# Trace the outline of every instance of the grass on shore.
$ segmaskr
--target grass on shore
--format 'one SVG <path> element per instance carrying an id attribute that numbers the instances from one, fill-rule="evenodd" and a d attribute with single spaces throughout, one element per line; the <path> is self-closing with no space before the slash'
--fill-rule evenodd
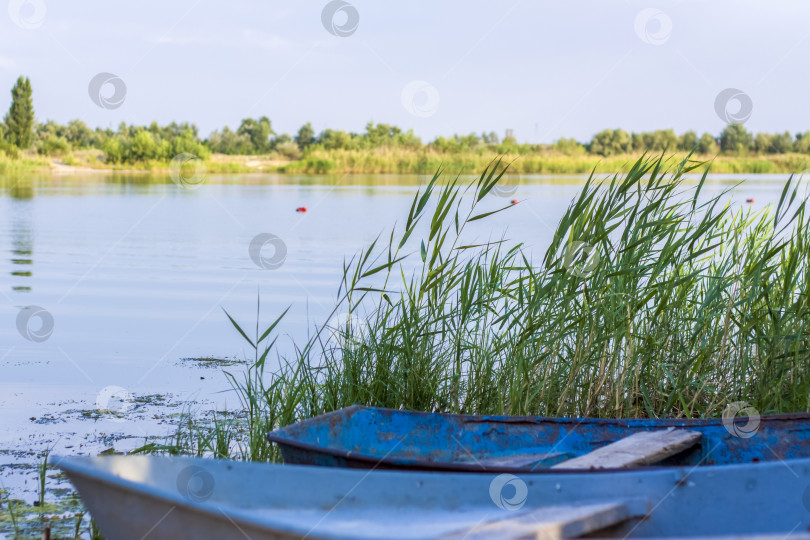
<path id="1" fill-rule="evenodd" d="M 277 173 L 298 174 L 431 174 L 440 167 L 464 174 L 473 174 L 485 168 L 494 156 L 488 151 L 474 151 L 459 153 L 443 153 L 427 148 L 419 150 L 381 147 L 369 150 L 330 150 L 316 149 L 306 153 L 300 160 L 290 160 L 276 154 L 257 156 L 246 156 L 215 154 L 205 161 L 207 172 L 211 174 Z M 51 170 L 142 172 L 164 173 L 169 170 L 169 162 L 155 160 L 124 164 L 106 164 L 100 150 L 81 150 L 62 156 L 50 158 L 27 152 L 10 157 L 0 152 L 0 176 L 17 172 L 47 172 Z M 505 156 L 512 164 L 509 174 L 588 174 L 595 168 L 612 173 L 626 173 L 641 154 L 625 154 L 606 157 L 588 154 L 568 155 L 556 152 L 545 152 Z M 798 153 L 737 156 L 726 155 L 698 157 L 703 161 L 711 161 L 712 173 L 755 174 L 795 173 L 810 168 L 810 155 Z"/>
<path id="2" fill-rule="evenodd" d="M 469 186 L 456 179 L 439 185 L 440 173 L 415 197 L 406 220 L 345 264 L 336 311 L 350 313 L 337 333 L 324 326 L 291 357 L 278 357 L 279 369 L 266 369 L 267 360 L 276 354 L 274 332 L 283 312 L 267 329 L 251 332 L 231 318 L 236 329 L 255 351 L 251 367 L 243 375 L 229 375 L 243 405 L 240 422 L 220 421 L 208 437 L 178 436 L 174 450 L 224 457 L 224 440 L 232 450 L 229 457 L 262 461 L 280 459 L 264 436 L 276 427 L 353 404 L 428 411 L 525 415 L 616 417 L 717 417 L 730 402 L 746 401 L 763 413 L 810 411 L 810 370 L 808 340 L 810 320 L 810 247 L 804 190 L 795 178 L 786 183 L 778 206 L 759 213 L 726 206 L 722 196 L 699 197 L 703 184 L 684 184 L 683 174 L 706 166 L 700 162 L 642 158 L 634 162 L 627 175 L 608 182 L 588 181 L 560 221 L 540 265 L 520 245 L 508 248 L 500 241 L 464 246 L 465 227 L 492 214 L 489 194 L 505 171 L 493 163 Z M 412 258 L 418 269 L 413 275 L 400 270 Z"/>
<path id="3" fill-rule="evenodd" d="M 473 174 L 485 168 L 493 157 L 489 152 L 441 153 L 427 149 L 423 150 L 393 149 L 380 148 L 370 151 L 334 150 L 315 150 L 305 155 L 302 159 L 281 167 L 281 172 L 294 173 L 429 174 L 441 167 L 466 174 Z M 642 154 L 625 154 L 606 157 L 587 154 L 572 155 L 551 152 L 535 154 L 509 155 L 504 157 L 511 162 L 510 174 L 588 174 L 595 168 L 612 173 L 626 173 Z M 712 173 L 793 173 L 810 168 L 810 155 L 797 153 L 783 154 L 740 156 L 698 156 L 703 162 L 711 160 Z M 686 153 L 674 157 L 681 159 L 686 158 Z"/>

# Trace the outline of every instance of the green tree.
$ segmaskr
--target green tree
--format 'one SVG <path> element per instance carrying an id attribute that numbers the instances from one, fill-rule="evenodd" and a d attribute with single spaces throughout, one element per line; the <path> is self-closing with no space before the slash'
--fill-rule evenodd
<path id="1" fill-rule="evenodd" d="M 786 131 L 785 133 L 779 134 L 774 135 L 773 144 L 773 148 L 776 153 L 788 153 L 794 151 L 794 143 L 793 138 L 790 133 Z"/>
<path id="2" fill-rule="evenodd" d="M 764 133 L 758 133 L 754 139 L 754 147 L 756 152 L 761 153 L 774 153 L 774 136 L 770 134 Z"/>
<path id="3" fill-rule="evenodd" d="M 81 120 L 72 120 L 67 124 L 65 131 L 65 138 L 73 145 L 85 148 L 93 146 L 96 141 L 92 130 Z"/>
<path id="4" fill-rule="evenodd" d="M 34 119 L 34 113 L 32 97 L 32 89 L 29 79 L 20 76 L 11 91 L 12 97 L 12 102 L 9 110 L 4 119 L 8 132 L 9 141 L 14 145 L 22 149 L 28 148 L 31 144 L 33 139 Z"/>
<path id="5" fill-rule="evenodd" d="M 106 156 L 106 161 L 109 163 L 122 163 L 124 160 L 124 156 L 125 150 L 122 142 L 118 137 L 114 137 L 107 139 L 103 145 L 103 150 Z"/>
<path id="6" fill-rule="evenodd" d="M 151 132 L 147 130 L 140 130 L 135 135 L 132 140 L 130 151 L 129 161 L 136 161 L 156 159 L 160 157 L 160 146 L 155 140 Z"/>
<path id="7" fill-rule="evenodd" d="M 668 129 L 666 130 L 658 130 L 652 133 L 652 144 L 649 149 L 660 151 L 673 151 L 677 148 L 678 142 L 678 138 L 672 129 Z"/>
<path id="8" fill-rule="evenodd" d="M 413 149 L 418 149 L 422 147 L 422 143 L 421 139 L 414 134 L 412 129 L 399 133 L 397 137 L 397 144 L 401 147 Z"/>
<path id="9" fill-rule="evenodd" d="M 316 142 L 315 133 L 310 123 L 308 122 L 301 127 L 298 132 L 295 138 L 295 141 L 301 150 L 305 150 L 309 146 Z"/>
<path id="10" fill-rule="evenodd" d="M 678 139 L 678 148 L 679 150 L 688 152 L 693 150 L 696 146 L 698 142 L 697 134 L 693 131 L 689 131 L 682 134 Z"/>
<path id="11" fill-rule="evenodd" d="M 387 146 L 385 147 L 397 146 L 402 132 L 401 128 L 387 124 L 369 122 L 366 126 L 366 132 L 364 136 L 364 141 L 367 147 L 372 148 Z"/>
<path id="12" fill-rule="evenodd" d="M 625 153 L 630 151 L 632 142 L 630 136 L 626 131 L 619 129 L 606 129 L 596 134 L 591 141 L 589 149 L 591 153 L 606 156 Z"/>
<path id="13" fill-rule="evenodd" d="M 246 134 L 238 134 L 230 129 L 227 125 L 221 131 L 215 131 L 209 136 L 208 145 L 213 152 L 231 155 L 238 154 L 247 154 L 254 151 L 250 137 Z"/>
<path id="14" fill-rule="evenodd" d="M 553 143 L 552 148 L 556 151 L 569 156 L 576 155 L 581 155 L 585 153 L 585 147 L 573 138 L 561 138 Z"/>
<path id="15" fill-rule="evenodd" d="M 697 144 L 697 152 L 700 154 L 716 154 L 718 149 L 717 144 L 715 137 L 708 133 L 704 133 L 700 138 Z"/>
<path id="16" fill-rule="evenodd" d="M 290 143 L 294 143 L 293 139 L 290 135 L 286 133 L 282 133 L 275 136 L 271 142 L 272 147 L 275 148 L 279 145 L 284 144 Z"/>
<path id="17" fill-rule="evenodd" d="M 746 153 L 753 145 L 753 136 L 740 124 L 729 124 L 722 132 L 720 138 L 720 146 L 722 151 L 726 153 L 734 153 L 739 154 Z"/>
<path id="18" fill-rule="evenodd" d="M 630 136 L 630 146 L 631 150 L 639 152 L 646 150 L 646 145 L 645 140 L 642 134 L 633 132 Z"/>
<path id="19" fill-rule="evenodd" d="M 324 148 L 329 150 L 342 149 L 348 149 L 352 147 L 352 138 L 350 134 L 344 131 L 327 129 L 322 132 L 318 139 L 320 143 Z"/>
<path id="20" fill-rule="evenodd" d="M 799 133 L 796 134 L 796 139 L 794 145 L 794 151 L 802 153 L 810 153 L 810 130 L 809 132 Z"/>
<path id="21" fill-rule="evenodd" d="M 264 153 L 269 149 L 270 143 L 270 136 L 274 134 L 270 121 L 265 115 L 257 120 L 251 118 L 243 119 L 237 131 L 237 135 L 243 135 L 248 137 L 253 148 L 251 153 Z"/>

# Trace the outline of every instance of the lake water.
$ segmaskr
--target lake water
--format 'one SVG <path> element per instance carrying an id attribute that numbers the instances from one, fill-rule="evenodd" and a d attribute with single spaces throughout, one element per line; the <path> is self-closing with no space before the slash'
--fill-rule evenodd
<path id="1" fill-rule="evenodd" d="M 17 184 L 7 178 L 0 193 L 0 310 L 0 451 L 24 451 L 54 445 L 66 452 L 93 451 L 90 442 L 105 434 L 129 430 L 134 437 L 154 434 L 155 426 L 99 420 L 86 421 L 80 412 L 95 408 L 110 387 L 121 387 L 135 396 L 166 394 L 179 404 L 190 399 L 235 404 L 220 370 L 202 369 L 181 359 L 193 357 L 244 357 L 250 354 L 220 308 L 252 327 L 255 322 L 257 292 L 262 296 L 262 323 L 270 321 L 287 306 L 292 306 L 282 326 L 282 345 L 301 340 L 333 310 L 344 261 L 406 217 L 412 197 L 424 178 L 414 176 L 304 177 L 271 175 L 213 176 L 193 190 L 147 176 L 91 174 L 28 178 Z M 515 197 L 521 203 L 476 225 L 470 235 L 483 240 L 505 234 L 512 242 L 523 242 L 539 256 L 550 241 L 553 227 L 584 182 L 584 177 L 534 177 L 524 177 L 515 194 L 488 197 L 487 206 L 495 208 Z M 756 208 L 777 200 L 786 176 L 747 176 L 748 181 L 732 193 L 731 203 L 742 206 L 751 197 Z M 261 269 L 249 256 L 250 241 L 260 233 L 275 234 L 286 246 L 286 256 L 277 269 Z M 53 321 L 50 337 L 36 342 L 23 337 L 25 330 L 36 339 L 40 318 L 34 317 L 21 333 L 18 328 L 21 308 L 39 305 Z M 743 177 L 712 177 L 706 195 L 739 182 Z"/>

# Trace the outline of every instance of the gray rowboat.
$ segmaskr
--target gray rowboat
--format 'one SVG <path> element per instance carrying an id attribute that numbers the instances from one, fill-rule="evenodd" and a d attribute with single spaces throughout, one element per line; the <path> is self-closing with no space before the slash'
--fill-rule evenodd
<path id="1" fill-rule="evenodd" d="M 54 458 L 53 463 L 65 471 L 108 540 L 202 538 L 286 539 L 291 538 L 357 539 L 388 538 L 556 538 L 595 535 L 606 537 L 692 537 L 717 535 L 783 538 L 808 532 L 810 524 L 810 459 L 701 467 L 664 467 L 613 471 L 510 474 L 410 472 L 309 467 L 189 458 L 140 456 Z"/>

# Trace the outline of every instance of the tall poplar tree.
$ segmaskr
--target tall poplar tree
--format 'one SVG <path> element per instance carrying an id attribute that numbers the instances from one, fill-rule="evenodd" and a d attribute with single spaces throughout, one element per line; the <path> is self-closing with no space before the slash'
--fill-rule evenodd
<path id="1" fill-rule="evenodd" d="M 34 119 L 34 115 L 31 84 L 29 78 L 20 76 L 11 91 L 12 97 L 12 102 L 9 110 L 4 119 L 7 129 L 7 137 L 8 141 L 19 148 L 23 149 L 27 148 L 31 145 L 33 137 Z"/>

